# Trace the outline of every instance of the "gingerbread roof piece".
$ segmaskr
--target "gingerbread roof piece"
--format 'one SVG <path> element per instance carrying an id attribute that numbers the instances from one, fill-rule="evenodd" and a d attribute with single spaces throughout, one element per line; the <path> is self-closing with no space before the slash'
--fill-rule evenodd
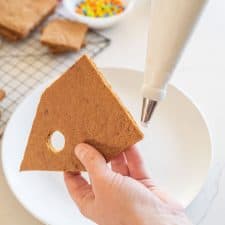
<path id="1" fill-rule="evenodd" d="M 36 1 L 32 0 L 0 0 L 0 7 L 1 11 L 0 16 L 0 34 L 10 40 L 15 41 L 22 38 L 26 37 L 41 21 L 53 12 L 57 5 L 57 0 L 40 0 Z"/>
<path id="2" fill-rule="evenodd" d="M 63 50 L 64 51 L 75 51 L 79 50 L 84 42 L 85 36 L 87 32 L 88 28 L 88 26 L 84 24 L 77 22 L 64 19 L 55 19 L 47 24 L 45 28 L 44 28 L 42 32 L 41 39 L 40 39 L 42 43 L 43 44 L 47 46 L 52 50 L 53 48 L 53 53 L 56 48 L 56 52 Z"/>
<path id="3" fill-rule="evenodd" d="M 20 170 L 38 170 L 61 171 L 80 171 L 84 169 L 82 165 L 74 154 L 74 147 L 79 143 L 88 143 L 95 147 L 103 154 L 107 161 L 143 138 L 143 134 L 139 129 L 129 112 L 127 111 L 118 98 L 113 92 L 110 86 L 91 60 L 87 56 L 83 56 L 57 80 L 45 90 L 41 97 L 30 135 Z M 49 144 L 49 138 L 54 131 L 59 131 L 65 136 L 65 145 L 61 152 L 54 152 Z"/>

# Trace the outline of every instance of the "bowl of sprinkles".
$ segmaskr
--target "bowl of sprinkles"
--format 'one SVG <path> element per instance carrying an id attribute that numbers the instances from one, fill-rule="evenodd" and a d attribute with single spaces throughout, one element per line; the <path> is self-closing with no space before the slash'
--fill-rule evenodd
<path id="1" fill-rule="evenodd" d="M 83 23 L 87 24 L 90 28 L 97 29 L 102 29 L 107 28 L 117 23 L 121 20 L 130 12 L 134 5 L 135 1 L 136 0 L 79 0 L 64 0 L 63 2 L 65 7 L 69 13 L 70 18 Z"/>
<path id="2" fill-rule="evenodd" d="M 124 11 L 125 7 L 122 1 L 120 0 L 84 0 L 77 4 L 77 5 L 75 8 L 76 13 L 78 13 L 78 14 L 90 17 L 98 18 L 109 17 L 120 14 L 121 13 Z"/>

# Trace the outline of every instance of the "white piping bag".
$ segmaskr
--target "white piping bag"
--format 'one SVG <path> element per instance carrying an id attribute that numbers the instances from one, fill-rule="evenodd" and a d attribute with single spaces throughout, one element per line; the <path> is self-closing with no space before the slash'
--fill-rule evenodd
<path id="1" fill-rule="evenodd" d="M 151 0 L 149 29 L 147 53 L 144 77 L 144 83 L 142 89 L 143 100 L 141 120 L 142 124 L 146 127 L 150 119 L 152 114 L 156 106 L 158 101 L 162 100 L 166 95 L 167 86 L 177 62 L 187 40 L 190 35 L 197 20 L 207 0 Z"/>

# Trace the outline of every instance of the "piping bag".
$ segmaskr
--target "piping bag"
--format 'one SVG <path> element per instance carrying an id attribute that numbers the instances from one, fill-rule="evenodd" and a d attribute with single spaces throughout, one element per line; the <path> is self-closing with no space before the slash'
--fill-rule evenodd
<path id="1" fill-rule="evenodd" d="M 157 102 L 161 101 L 166 95 L 168 82 L 170 78 L 187 40 L 190 35 L 197 20 L 207 0 L 151 0 L 149 29 L 147 55 L 144 76 L 144 83 L 142 87 L 142 93 L 143 97 L 141 121 L 143 126 L 147 126 L 150 120 L 154 110 L 157 105 Z"/>

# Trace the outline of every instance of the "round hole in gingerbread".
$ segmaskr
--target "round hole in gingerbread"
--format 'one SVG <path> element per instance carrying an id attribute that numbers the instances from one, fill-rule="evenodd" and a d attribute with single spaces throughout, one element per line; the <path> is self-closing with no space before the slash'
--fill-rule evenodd
<path id="1" fill-rule="evenodd" d="M 51 150 L 55 153 L 61 152 L 63 149 L 65 145 L 65 138 L 63 134 L 60 131 L 56 130 L 58 131 L 54 131 L 51 135 L 50 133 L 48 143 Z"/>

